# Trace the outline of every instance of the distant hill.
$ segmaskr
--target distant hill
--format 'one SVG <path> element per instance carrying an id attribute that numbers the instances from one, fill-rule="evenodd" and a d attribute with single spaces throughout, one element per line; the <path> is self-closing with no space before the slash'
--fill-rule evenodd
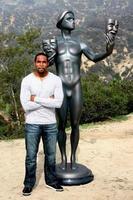
<path id="1" fill-rule="evenodd" d="M 83 0 L 85 1 L 77 0 L 72 1 L 70 0 L 37 0 L 39 1 L 31 0 L 0 0 L 0 32 L 6 33 L 13 32 L 20 34 L 32 27 L 40 28 L 42 32 L 42 38 L 48 39 L 59 34 L 59 30 L 57 30 L 56 25 L 57 18 L 60 12 L 67 9 L 70 9 L 74 11 L 76 18 L 76 30 L 73 32 L 82 38 L 81 39 L 89 45 L 95 52 L 99 52 L 104 50 L 105 46 L 105 39 L 104 35 L 106 22 L 108 18 L 114 18 L 119 20 L 120 26 L 118 34 L 116 40 L 116 44 L 114 52 L 110 57 L 103 61 L 96 64 L 89 61 L 83 57 L 83 61 L 82 68 L 87 72 L 91 72 L 97 73 L 103 78 L 110 79 L 117 73 L 123 77 L 132 79 L 133 75 L 133 13 L 133 4 L 132 0 L 118 0 L 114 1 L 106 0 Z"/>

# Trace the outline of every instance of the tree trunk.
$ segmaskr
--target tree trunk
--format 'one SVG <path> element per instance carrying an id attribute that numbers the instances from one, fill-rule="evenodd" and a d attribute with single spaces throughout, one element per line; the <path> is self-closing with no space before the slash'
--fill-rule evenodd
<path id="1" fill-rule="evenodd" d="M 19 116 L 17 105 L 17 104 L 15 96 L 12 85 L 10 87 L 11 91 L 11 95 L 13 100 L 14 108 L 15 113 L 17 121 L 17 125 L 20 126 L 21 122 Z"/>

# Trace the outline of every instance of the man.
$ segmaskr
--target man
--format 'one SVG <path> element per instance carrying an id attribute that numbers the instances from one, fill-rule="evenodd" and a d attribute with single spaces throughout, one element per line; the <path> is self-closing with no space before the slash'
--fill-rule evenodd
<path id="1" fill-rule="evenodd" d="M 30 195 L 35 184 L 36 180 L 36 165 L 37 155 L 40 139 L 42 137 L 43 144 L 45 155 L 45 162 L 44 167 L 45 177 L 45 181 L 48 187 L 50 187 L 57 191 L 63 191 L 63 189 L 58 182 L 56 178 L 55 169 L 55 157 L 56 149 L 57 133 L 58 133 L 56 125 L 55 108 L 60 108 L 62 104 L 63 99 L 63 95 L 61 79 L 57 76 L 47 71 L 48 63 L 48 59 L 44 53 L 39 53 L 35 56 L 34 63 L 35 67 L 35 71 L 26 76 L 22 81 L 21 87 L 20 98 L 22 106 L 25 112 L 25 133 L 26 155 L 26 159 L 25 163 L 26 171 L 25 175 L 24 184 L 23 195 Z"/>
<path id="2" fill-rule="evenodd" d="M 113 24 L 114 28 L 115 26 L 114 36 L 109 32 L 111 28 L 107 27 L 106 40 L 106 50 L 101 53 L 94 53 L 85 43 L 79 42 L 81 41 L 70 33 L 75 29 L 75 17 L 73 11 L 64 11 L 59 17 L 56 25 L 61 31 L 61 36 L 57 37 L 54 43 L 54 40 L 52 40 L 48 43 L 47 41 L 43 41 L 43 49 L 48 55 L 49 59 L 52 64 L 53 60 L 55 63 L 58 76 L 60 77 L 63 83 L 64 96 L 64 100 L 62 105 L 60 109 L 58 109 L 59 123 L 59 140 L 58 140 L 62 158 L 62 169 L 67 169 L 66 142 L 66 135 L 65 130 L 67 119 L 67 115 L 68 109 L 70 112 L 70 119 L 72 131 L 71 132 L 71 155 L 70 159 L 71 163 L 71 168 L 75 170 L 76 156 L 76 150 L 78 145 L 79 139 L 79 122 L 81 114 L 82 104 L 82 94 L 80 78 L 80 73 L 81 59 L 82 53 L 90 60 L 94 62 L 100 61 L 108 56 L 112 53 L 114 45 L 115 38 L 118 28 L 118 23 L 115 19 L 115 25 Z M 111 23 L 114 23 L 113 19 Z"/>

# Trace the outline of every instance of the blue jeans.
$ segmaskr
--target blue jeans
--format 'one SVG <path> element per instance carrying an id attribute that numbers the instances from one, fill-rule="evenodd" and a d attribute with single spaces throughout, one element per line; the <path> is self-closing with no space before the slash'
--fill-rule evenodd
<path id="1" fill-rule="evenodd" d="M 37 124 L 25 124 L 25 138 L 26 152 L 26 156 L 25 165 L 26 171 L 25 175 L 24 184 L 26 186 L 32 187 L 35 185 L 36 179 L 36 166 L 37 156 L 40 140 L 42 137 L 44 152 L 45 153 L 44 170 L 45 180 L 46 184 L 50 184 L 57 183 L 57 181 L 55 171 L 56 148 L 57 137 L 57 133 L 58 133 L 56 124 L 43 124 L 45 125 Z"/>

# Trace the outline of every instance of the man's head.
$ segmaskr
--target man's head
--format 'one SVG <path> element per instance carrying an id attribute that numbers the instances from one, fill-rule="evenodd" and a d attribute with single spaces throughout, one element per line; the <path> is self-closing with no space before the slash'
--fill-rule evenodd
<path id="1" fill-rule="evenodd" d="M 34 64 L 38 73 L 40 74 L 44 74 L 47 70 L 48 65 L 49 65 L 47 56 L 42 52 L 37 54 L 36 55 L 34 59 Z"/>
<path id="2" fill-rule="evenodd" d="M 62 29 L 71 30 L 75 29 L 75 20 L 74 13 L 71 11 L 65 11 L 62 13 L 61 14 L 58 19 L 57 24 L 56 23 L 57 28 Z"/>

